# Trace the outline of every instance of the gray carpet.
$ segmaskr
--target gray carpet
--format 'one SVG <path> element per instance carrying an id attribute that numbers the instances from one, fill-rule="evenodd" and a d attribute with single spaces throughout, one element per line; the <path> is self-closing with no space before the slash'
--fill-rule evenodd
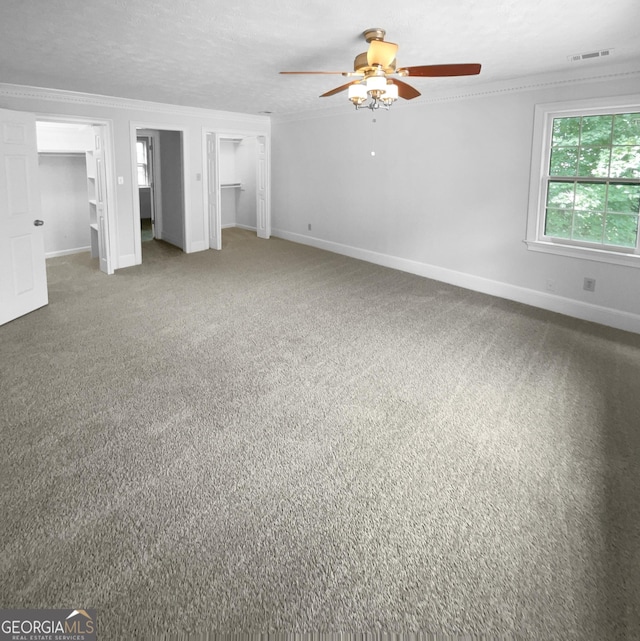
<path id="1" fill-rule="evenodd" d="M 143 265 L 104 276 L 86 253 L 47 261 L 51 305 L 0 328 L 1 432 L 0 607 L 98 608 L 99 639 L 184 638 L 204 632 L 340 632 L 439 633 L 453 637 L 557 640 L 640 639 L 640 337 L 280 240 L 262 241 L 249 232 L 227 229 L 222 250 L 187 255 L 159 241 L 144 244 Z"/>

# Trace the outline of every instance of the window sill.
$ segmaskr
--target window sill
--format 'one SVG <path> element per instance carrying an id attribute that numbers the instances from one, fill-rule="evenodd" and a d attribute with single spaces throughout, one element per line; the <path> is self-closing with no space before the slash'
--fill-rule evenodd
<path id="1" fill-rule="evenodd" d="M 640 268 L 640 255 L 634 254 L 568 245 L 553 242 L 525 240 L 528 250 L 564 256 L 568 257 L 633 267 Z"/>

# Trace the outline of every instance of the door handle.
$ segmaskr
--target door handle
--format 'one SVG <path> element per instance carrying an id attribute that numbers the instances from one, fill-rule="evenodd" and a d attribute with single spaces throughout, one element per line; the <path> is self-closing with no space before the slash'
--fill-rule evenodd
<path id="1" fill-rule="evenodd" d="M 33 221 L 34 226 L 40 226 L 44 225 L 44 221 L 37 219 Z"/>

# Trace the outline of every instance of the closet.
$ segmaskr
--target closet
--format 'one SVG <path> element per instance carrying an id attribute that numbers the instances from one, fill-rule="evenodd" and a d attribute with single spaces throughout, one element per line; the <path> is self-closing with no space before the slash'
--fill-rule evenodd
<path id="1" fill-rule="evenodd" d="M 44 223 L 45 254 L 47 258 L 86 251 L 90 251 L 93 258 L 97 258 L 100 269 L 106 273 L 113 273 L 108 260 L 106 206 L 106 168 L 104 154 L 105 125 L 44 121 L 37 121 L 36 125 L 42 212 Z"/>
<path id="2" fill-rule="evenodd" d="M 256 192 L 256 159 L 257 137 L 251 137 L 219 138 L 219 174 L 221 221 L 222 228 L 235 227 L 257 231 Z"/>
<path id="3" fill-rule="evenodd" d="M 44 232 L 46 258 L 90 250 L 90 214 L 87 153 L 91 145 L 91 127 L 86 125 L 73 125 L 61 123 L 37 122 L 37 139 L 42 211 L 42 217 L 45 222 Z"/>

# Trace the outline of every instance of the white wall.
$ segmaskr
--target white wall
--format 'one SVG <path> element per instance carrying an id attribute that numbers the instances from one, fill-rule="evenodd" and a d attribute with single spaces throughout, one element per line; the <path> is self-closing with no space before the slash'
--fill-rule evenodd
<path id="1" fill-rule="evenodd" d="M 45 222 L 44 229 L 45 254 L 48 257 L 89 250 L 90 241 L 89 226 L 89 210 L 85 154 L 66 154 L 40 153 L 39 158 L 39 174 L 42 212 L 42 218 Z"/>
<path id="2" fill-rule="evenodd" d="M 236 169 L 236 150 L 239 143 L 235 141 L 221 139 L 219 145 L 220 152 L 219 161 L 219 176 L 220 184 L 232 184 L 238 182 L 238 179 Z"/>
<path id="3" fill-rule="evenodd" d="M 220 192 L 221 214 L 221 224 L 223 228 L 228 227 L 235 227 L 237 222 L 237 213 L 236 209 L 237 192 L 237 188 L 222 188 Z"/>
<path id="4" fill-rule="evenodd" d="M 115 201 L 115 222 L 110 231 L 114 248 L 114 267 L 118 269 L 136 264 L 136 226 L 139 234 L 139 221 L 134 214 L 134 204 L 138 196 L 133 161 L 131 134 L 132 123 L 142 123 L 150 128 L 184 130 L 184 144 L 187 178 L 184 188 L 188 200 L 187 215 L 188 236 L 185 240 L 186 251 L 197 251 L 207 249 L 209 245 L 204 207 L 203 176 L 206 171 L 203 147 L 204 131 L 234 132 L 250 135 L 270 133 L 270 119 L 264 116 L 199 109 L 60 91 L 0 84 L 0 108 L 11 109 L 34 113 L 38 116 L 67 116 L 109 121 L 112 126 L 114 154 L 112 169 L 114 175 L 122 179 L 122 183 L 117 183 L 113 197 Z"/>
<path id="5" fill-rule="evenodd" d="M 93 142 L 92 137 L 92 130 L 90 126 L 85 125 L 39 121 L 36 123 L 37 139 L 37 147 L 39 152 L 84 152 L 92 147 Z"/>
<path id="6" fill-rule="evenodd" d="M 89 231 L 89 211 L 85 151 L 92 147 L 93 139 L 91 127 L 86 125 L 40 121 L 36 123 L 37 139 L 37 147 L 39 152 L 39 174 L 42 210 L 42 217 L 45 222 L 44 230 L 45 252 L 47 257 L 82 251 L 88 251 L 90 242 Z"/>
<path id="7" fill-rule="evenodd" d="M 272 129 L 273 222 L 274 234 L 534 305 L 640 332 L 640 269 L 527 251 L 523 241 L 526 229 L 534 108 L 537 103 L 638 92 L 638 72 L 593 81 L 532 83 L 529 88 L 510 88 L 420 104 L 395 105 L 390 112 L 357 112 L 344 100 L 344 113 L 275 120 Z M 584 276 L 597 279 L 596 292 L 586 292 L 582 289 Z M 555 294 L 547 292 L 547 279 L 555 281 Z"/>
<path id="8" fill-rule="evenodd" d="M 238 146 L 236 160 L 238 176 L 242 186 L 241 190 L 237 191 L 237 224 L 243 227 L 253 229 L 257 229 L 257 204 L 256 183 L 257 169 L 256 165 L 257 149 L 257 141 L 256 137 L 245 138 Z"/>
<path id="9" fill-rule="evenodd" d="M 223 227 L 238 226 L 255 230 L 257 226 L 256 213 L 256 167 L 257 139 L 254 135 L 240 140 L 220 140 L 220 181 L 221 185 L 240 183 L 241 188 L 222 188 L 221 193 L 221 221 Z"/>
<path id="10" fill-rule="evenodd" d="M 229 140 L 221 139 L 219 145 L 219 180 L 221 185 L 238 183 L 240 179 L 237 174 L 236 155 L 237 148 L 239 143 L 233 140 Z M 234 188 L 221 188 L 221 224 L 223 228 L 235 226 L 237 221 L 236 200 L 238 191 Z"/>

